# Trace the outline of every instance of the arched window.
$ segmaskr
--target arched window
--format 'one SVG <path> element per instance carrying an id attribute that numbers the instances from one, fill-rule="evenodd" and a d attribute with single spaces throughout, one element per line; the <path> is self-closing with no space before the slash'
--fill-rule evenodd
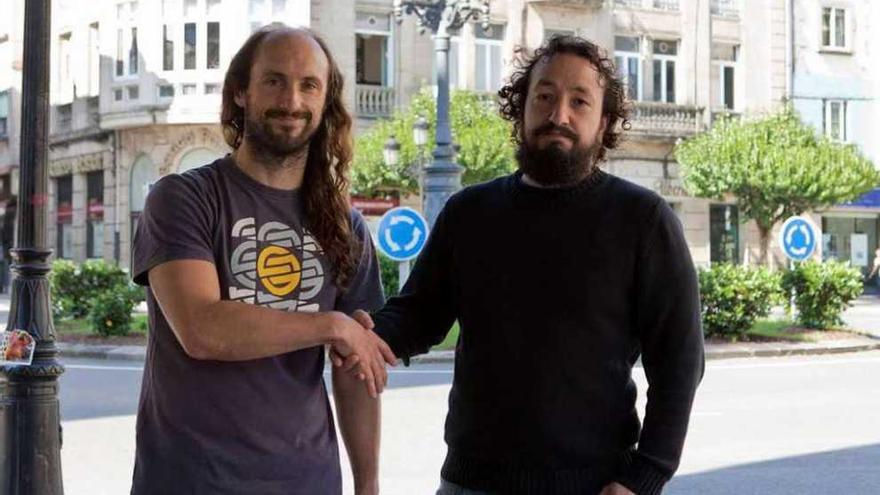
<path id="1" fill-rule="evenodd" d="M 225 154 L 205 148 L 195 148 L 185 153 L 181 158 L 177 169 L 177 173 L 182 173 L 188 170 L 202 166 L 211 163 Z"/>

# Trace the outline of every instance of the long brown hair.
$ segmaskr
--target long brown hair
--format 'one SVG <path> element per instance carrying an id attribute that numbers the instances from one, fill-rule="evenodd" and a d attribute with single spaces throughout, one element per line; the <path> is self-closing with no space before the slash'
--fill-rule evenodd
<path id="1" fill-rule="evenodd" d="M 344 78 L 325 41 L 313 31 L 303 28 L 293 28 L 275 22 L 253 33 L 233 58 L 225 77 L 222 98 L 221 123 L 225 140 L 234 150 L 239 147 L 244 135 L 245 110 L 234 102 L 236 93 L 246 91 L 249 85 L 250 72 L 258 49 L 269 34 L 287 31 L 307 34 L 319 44 L 330 63 L 325 103 L 319 127 L 310 139 L 307 162 L 301 189 L 308 228 L 322 247 L 336 273 L 335 282 L 338 287 L 345 289 L 354 273 L 361 245 L 352 233 L 349 198 L 349 171 L 352 159 L 352 120 L 343 101 Z"/>
<path id="2" fill-rule="evenodd" d="M 537 65 L 543 60 L 548 60 L 558 54 L 572 54 L 588 60 L 598 71 L 604 90 L 602 113 L 607 120 L 597 160 L 603 160 L 608 150 L 616 148 L 620 141 L 622 130 L 630 129 L 629 110 L 626 99 L 626 85 L 616 73 L 615 66 L 605 51 L 589 40 L 572 35 L 556 35 L 532 53 L 522 48 L 516 49 L 515 70 L 511 76 L 510 82 L 499 90 L 500 110 L 501 116 L 513 123 L 512 136 L 517 144 L 522 144 L 525 107 L 531 75 Z"/>

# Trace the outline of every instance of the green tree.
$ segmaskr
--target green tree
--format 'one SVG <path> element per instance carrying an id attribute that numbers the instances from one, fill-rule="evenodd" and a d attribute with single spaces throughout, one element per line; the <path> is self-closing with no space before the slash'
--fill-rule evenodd
<path id="1" fill-rule="evenodd" d="M 854 145 L 837 142 L 816 133 L 815 129 L 803 123 L 789 104 L 777 112 L 754 120 L 722 119 L 709 130 L 679 144 L 676 149 L 676 159 L 680 163 L 685 186 L 695 196 L 718 199 L 732 194 L 744 218 L 756 221 L 760 236 L 760 261 L 769 265 L 768 255 L 771 231 L 776 223 L 790 216 L 851 200 L 880 184 L 880 174 L 869 160 L 862 156 Z"/>
<path id="2" fill-rule="evenodd" d="M 371 128 L 356 139 L 352 178 L 352 192 L 357 195 L 375 197 L 399 194 L 414 194 L 418 192 L 418 174 L 409 173 L 408 169 L 419 160 L 418 149 L 413 140 L 413 126 L 419 116 L 425 117 L 429 123 L 429 141 L 426 146 L 424 160 L 431 160 L 430 154 L 434 146 L 435 103 L 430 89 L 426 88 L 417 94 L 406 109 L 396 114 L 393 118 L 376 122 Z M 462 180 L 463 185 L 478 183 L 509 173 L 514 169 L 514 145 L 510 137 L 511 125 L 501 118 L 496 107 L 490 100 L 476 93 L 465 91 L 454 91 L 451 96 L 450 118 L 455 144 L 459 145 L 458 163 L 465 168 Z M 383 149 L 386 141 L 392 134 L 401 145 L 399 164 L 392 168 L 384 163 Z"/>

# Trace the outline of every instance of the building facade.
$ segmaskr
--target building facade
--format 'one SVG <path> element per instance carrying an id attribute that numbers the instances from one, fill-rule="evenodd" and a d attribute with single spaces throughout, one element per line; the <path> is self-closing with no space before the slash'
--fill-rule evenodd
<path id="1" fill-rule="evenodd" d="M 816 0 L 795 0 L 793 14 L 793 76 L 791 99 L 803 120 L 830 138 L 855 145 L 867 158 L 880 166 L 880 142 L 877 138 L 880 104 L 877 99 L 880 80 L 878 67 L 880 43 L 876 41 L 877 23 L 880 19 L 880 6 L 876 2 L 857 0 L 834 1 Z M 812 214 L 814 221 L 822 230 L 821 258 L 847 261 L 867 274 L 874 261 L 880 227 L 880 188 L 875 190 L 852 202 Z"/>
<path id="2" fill-rule="evenodd" d="M 50 237 L 58 257 L 74 259 L 101 258 L 129 266 L 131 237 L 151 184 L 162 176 L 202 165 L 228 152 L 218 125 L 223 76 L 233 55 L 252 31 L 272 21 L 312 28 L 325 36 L 347 80 L 346 95 L 361 130 L 407 104 L 414 94 L 435 81 L 431 35 L 421 34 L 412 15 L 397 23 L 392 14 L 392 0 L 102 0 L 94 2 L 59 0 L 53 1 L 50 164 Z M 828 37 L 838 40 L 834 8 L 844 8 L 844 49 L 852 53 L 815 48 L 825 37 L 822 0 L 492 0 L 489 30 L 470 24 L 453 36 L 450 57 L 450 86 L 488 93 L 497 91 L 511 72 L 516 47 L 535 48 L 553 34 L 570 33 L 593 39 L 607 50 L 627 82 L 633 110 L 632 127 L 622 148 L 611 154 L 605 169 L 662 194 L 680 216 L 695 263 L 744 262 L 758 254 L 758 230 L 742 222 L 734 204 L 690 197 L 682 185 L 672 151 L 676 142 L 708 128 L 720 113 L 738 115 L 771 111 L 788 97 L 814 123 L 828 112 L 816 109 L 817 102 L 845 100 L 845 132 L 849 139 L 860 140 L 869 133 L 870 104 L 876 111 L 876 75 L 866 71 L 870 26 L 860 21 L 866 1 L 834 2 Z M 20 112 L 23 0 L 12 0 L 11 15 L 0 23 L 0 243 L 12 245 L 19 140 L 16 119 Z M 862 214 L 861 207 L 842 207 L 822 216 Z M 856 72 L 862 77 L 857 85 L 847 83 Z M 840 122 L 840 109 L 831 115 Z"/>

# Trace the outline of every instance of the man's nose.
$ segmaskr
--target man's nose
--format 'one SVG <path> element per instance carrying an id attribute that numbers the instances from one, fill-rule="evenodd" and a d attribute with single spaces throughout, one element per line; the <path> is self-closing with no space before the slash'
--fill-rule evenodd
<path id="1" fill-rule="evenodd" d="M 570 111 L 567 102 L 564 98 L 560 98 L 556 103 L 551 114 L 550 115 L 549 120 L 559 127 L 570 127 Z"/>

